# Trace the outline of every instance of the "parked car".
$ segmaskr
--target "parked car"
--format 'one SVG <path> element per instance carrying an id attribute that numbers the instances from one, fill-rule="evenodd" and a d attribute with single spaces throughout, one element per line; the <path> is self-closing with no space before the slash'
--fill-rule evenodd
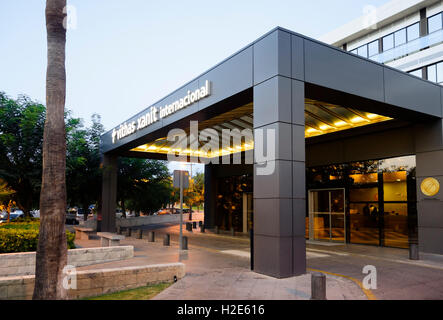
<path id="1" fill-rule="evenodd" d="M 40 210 L 33 210 L 29 213 L 31 213 L 32 217 L 36 218 L 40 218 Z"/>
<path id="2" fill-rule="evenodd" d="M 12 208 L 10 214 L 10 221 L 13 221 L 19 218 L 24 216 L 24 212 L 21 210 L 17 208 Z M 0 214 L 0 223 L 4 223 L 7 222 L 8 218 L 8 214 L 6 211 L 2 211 Z"/>
<path id="3" fill-rule="evenodd" d="M 66 216 L 66 220 L 65 223 L 68 224 L 76 225 L 80 223 L 78 221 L 77 219 L 77 215 L 75 209 L 69 209 L 67 212 Z"/>
<path id="4" fill-rule="evenodd" d="M 78 208 L 76 213 L 77 217 L 84 217 L 84 212 L 85 212 L 83 208 Z"/>

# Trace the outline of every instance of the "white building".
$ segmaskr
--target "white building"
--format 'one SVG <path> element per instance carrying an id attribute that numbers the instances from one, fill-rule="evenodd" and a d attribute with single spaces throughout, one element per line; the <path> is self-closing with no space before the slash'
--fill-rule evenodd
<path id="1" fill-rule="evenodd" d="M 443 84 L 443 0 L 394 0 L 378 8 L 368 6 L 364 9 L 365 15 L 323 36 L 319 40 L 351 52 L 431 81 Z"/>

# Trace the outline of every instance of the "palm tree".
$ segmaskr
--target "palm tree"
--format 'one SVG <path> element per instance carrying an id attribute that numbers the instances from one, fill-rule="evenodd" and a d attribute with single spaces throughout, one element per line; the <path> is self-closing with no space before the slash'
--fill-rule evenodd
<path id="1" fill-rule="evenodd" d="M 48 60 L 47 58 L 46 96 L 47 114 L 44 128 L 42 182 L 40 197 L 40 225 L 39 238 L 36 257 L 35 284 L 33 299 L 67 299 L 67 291 L 63 287 L 63 269 L 67 263 L 67 244 L 65 230 L 66 196 L 65 170 L 66 164 L 66 145 L 64 115 L 66 84 L 65 59 L 66 30 L 64 26 L 66 0 L 46 0 L 46 19 Z"/>

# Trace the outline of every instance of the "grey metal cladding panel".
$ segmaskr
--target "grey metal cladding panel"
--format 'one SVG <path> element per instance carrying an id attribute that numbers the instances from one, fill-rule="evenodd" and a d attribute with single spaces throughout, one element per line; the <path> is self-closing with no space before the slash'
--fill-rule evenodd
<path id="1" fill-rule="evenodd" d="M 419 246 L 419 250 L 428 253 L 443 254 L 443 245 L 442 247 L 443 239 L 443 228 L 438 228 L 420 227 L 418 228 Z"/>
<path id="2" fill-rule="evenodd" d="M 434 119 L 436 120 L 424 123 L 419 123 L 414 126 L 415 144 L 416 153 L 438 150 L 439 149 L 443 149 L 443 119 Z"/>
<path id="3" fill-rule="evenodd" d="M 266 164 L 268 169 L 274 169 L 271 175 L 261 175 L 257 174 L 257 168 L 263 165 L 254 164 L 254 175 L 253 194 L 254 198 L 292 198 L 292 161 L 284 161 L 278 160 L 276 161 L 268 161 Z"/>
<path id="4" fill-rule="evenodd" d="M 199 86 L 203 86 L 206 80 L 211 81 L 211 96 L 199 101 L 199 111 L 209 106 L 240 92 L 252 87 L 253 75 L 253 53 L 252 46 L 239 53 L 229 59 L 203 75 L 199 77 Z"/>
<path id="5" fill-rule="evenodd" d="M 383 73 L 383 67 L 374 63 L 330 47 L 308 40 L 304 40 L 305 60 L 305 81 L 317 85 L 364 97 L 367 98 L 384 102 Z"/>
<path id="6" fill-rule="evenodd" d="M 254 84 L 257 84 L 276 75 L 282 75 L 287 77 L 291 77 L 291 35 L 288 33 L 281 30 L 276 30 L 256 43 L 254 45 Z"/>
<path id="7" fill-rule="evenodd" d="M 436 200 L 425 200 L 417 202 L 418 216 L 418 226 L 420 227 L 443 228 L 443 202 Z"/>
<path id="8" fill-rule="evenodd" d="M 306 166 L 310 167 L 317 166 L 327 165 L 335 163 L 344 163 L 344 145 L 342 140 L 338 141 L 333 141 L 329 143 L 321 144 L 314 144 L 306 146 Z"/>
<path id="9" fill-rule="evenodd" d="M 441 109 L 442 119 L 443 117 L 443 87 L 441 87 L 440 92 Z"/>
<path id="10" fill-rule="evenodd" d="M 343 149 L 344 158 L 344 162 L 357 161 L 367 159 L 379 159 L 414 154 L 414 144 L 412 132 L 408 129 L 402 128 L 398 130 L 392 130 L 379 132 L 375 132 L 371 134 L 353 137 L 343 141 L 344 151 Z"/>
<path id="11" fill-rule="evenodd" d="M 278 121 L 291 123 L 291 80 L 287 78 L 278 76 L 262 83 L 254 87 L 253 97 L 254 95 L 254 128 Z"/>
<path id="12" fill-rule="evenodd" d="M 263 155 L 266 155 L 267 160 L 292 160 L 291 135 L 291 124 L 284 123 L 280 122 L 276 122 L 269 125 L 264 126 L 254 130 L 254 136 L 258 136 L 255 133 L 258 130 L 262 130 L 264 142 L 262 147 L 263 149 Z M 271 133 L 275 134 L 275 144 L 272 140 L 268 142 L 268 135 L 273 134 Z M 257 147 L 255 152 L 259 151 Z M 304 161 L 304 152 L 302 161 Z M 268 150 L 273 148 L 275 150 Z M 270 156 L 274 154 L 274 157 Z M 255 142 L 258 144 L 258 141 Z"/>
<path id="13" fill-rule="evenodd" d="M 102 142 L 101 146 L 102 150 L 101 151 L 105 153 L 106 152 L 113 150 L 126 144 L 143 136 L 153 132 L 161 128 L 163 120 L 159 118 L 158 121 L 136 132 L 119 140 L 112 144 L 112 129 L 108 132 L 101 136 Z M 130 123 L 134 120 L 137 125 L 137 119 L 143 114 L 149 110 L 149 107 L 142 112 L 139 113 L 133 117 L 122 123 Z M 119 124 L 113 128 L 117 129 L 120 127 L 120 124 Z M 162 104 L 156 104 L 157 107 Z"/>
<path id="14" fill-rule="evenodd" d="M 300 236 L 304 237 L 306 232 L 306 226 L 305 222 L 306 212 L 306 202 L 308 202 L 304 199 L 292 199 L 292 224 L 293 236 Z"/>
<path id="15" fill-rule="evenodd" d="M 430 115 L 441 117 L 442 115 L 442 111 L 440 93 L 440 86 L 431 83 L 411 76 L 404 73 L 387 68 L 385 68 L 385 89 L 386 103 L 393 105 L 402 107 Z"/>
<path id="16" fill-rule="evenodd" d="M 182 88 L 170 95 L 155 106 L 159 107 L 157 108 L 162 108 L 186 96 L 188 91 L 192 92 L 201 87 L 198 80 L 196 80 Z M 162 126 L 166 126 L 189 115 L 198 111 L 199 109 L 199 103 L 210 97 L 206 97 L 201 100 L 178 111 L 162 119 Z"/>
<path id="17" fill-rule="evenodd" d="M 291 35 L 291 43 L 292 73 L 292 77 L 293 79 L 304 80 L 304 42 L 303 38 L 293 35 Z"/>
<path id="18" fill-rule="evenodd" d="M 437 150 L 439 151 L 425 152 L 416 154 L 416 160 L 417 164 L 416 173 L 417 177 L 426 177 L 439 176 L 443 176 L 443 150 Z"/>
<path id="19" fill-rule="evenodd" d="M 254 201 L 254 233 L 258 235 L 264 235 L 278 237 L 284 236 L 288 237 L 292 236 L 292 199 L 256 199 Z"/>
<path id="20" fill-rule="evenodd" d="M 289 277 L 292 276 L 292 256 L 291 252 L 292 248 L 292 237 L 274 237 L 254 234 L 254 272 L 261 273 L 279 278 Z"/>

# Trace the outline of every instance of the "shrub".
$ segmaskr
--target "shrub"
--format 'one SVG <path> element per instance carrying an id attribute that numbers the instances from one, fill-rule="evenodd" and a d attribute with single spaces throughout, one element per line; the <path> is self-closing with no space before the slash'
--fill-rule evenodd
<path id="1" fill-rule="evenodd" d="M 0 225 L 0 253 L 27 252 L 32 251 L 36 251 L 38 242 L 39 228 L 39 220 L 35 220 L 31 221 L 13 222 Z M 75 248 L 74 240 L 76 235 L 67 231 L 66 233 L 68 249 L 72 249 Z"/>

